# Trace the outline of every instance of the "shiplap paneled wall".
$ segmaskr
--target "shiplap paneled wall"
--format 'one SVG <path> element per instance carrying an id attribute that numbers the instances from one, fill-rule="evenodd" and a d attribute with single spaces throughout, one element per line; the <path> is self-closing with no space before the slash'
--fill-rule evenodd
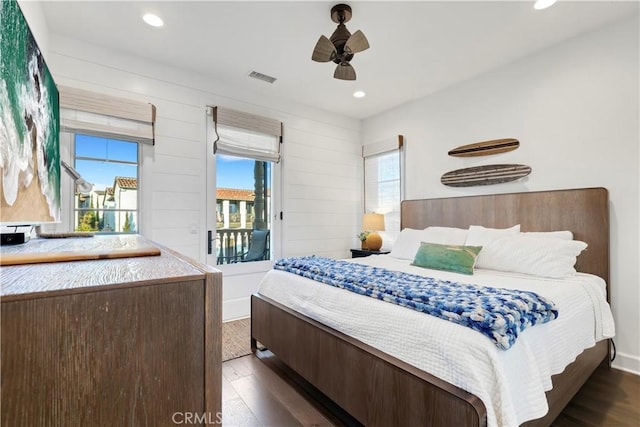
<path id="1" fill-rule="evenodd" d="M 408 199 L 602 186 L 609 190 L 611 247 L 611 298 L 616 327 L 615 343 L 618 351 L 612 366 L 640 374 L 640 342 L 638 305 L 640 301 L 638 260 L 640 256 L 639 239 L 640 142 L 639 127 L 639 22 L 636 16 L 600 28 L 423 98 L 367 119 L 363 124 L 363 142 L 382 135 L 406 134 L 406 193 Z M 532 166 L 532 174 L 525 179 L 499 185 L 453 188 L 440 184 L 440 176 L 449 170 L 492 163 L 520 163 Z M 521 145 L 517 150 L 493 156 L 461 159 L 448 156 L 447 151 L 462 144 L 505 137 L 518 138 Z"/>
<path id="2" fill-rule="evenodd" d="M 213 142 L 206 140 L 206 105 L 219 105 L 281 120 L 284 124 L 284 140 L 282 165 L 283 193 L 282 256 L 313 254 L 335 257 L 349 257 L 349 249 L 355 244 L 361 204 L 362 170 L 361 161 L 360 122 L 305 106 L 288 103 L 251 90 L 253 82 L 247 82 L 247 88 L 232 89 L 221 85 L 213 76 L 209 78 L 105 49 L 77 40 L 50 33 L 46 59 L 57 83 L 82 89 L 150 102 L 157 106 L 156 147 L 143 146 L 139 182 L 141 192 L 140 233 L 197 260 L 206 262 L 205 241 L 207 226 L 207 159 Z M 257 289 L 262 272 L 227 275 L 224 281 L 224 318 L 229 319 L 249 315 L 249 295 Z"/>
<path id="3" fill-rule="evenodd" d="M 360 136 L 354 134 L 337 137 L 330 135 L 326 130 L 322 133 L 318 130 L 311 134 L 302 128 L 288 127 L 286 129 L 286 139 L 284 171 L 286 224 L 284 256 L 295 256 L 308 254 L 311 246 L 315 254 L 330 257 L 347 257 L 349 248 L 353 245 L 357 232 L 353 225 L 354 219 L 357 223 L 361 204 L 361 145 L 350 143 L 351 138 Z M 316 227 L 308 227 L 310 221 Z M 329 175 L 332 179 L 325 179 Z"/>

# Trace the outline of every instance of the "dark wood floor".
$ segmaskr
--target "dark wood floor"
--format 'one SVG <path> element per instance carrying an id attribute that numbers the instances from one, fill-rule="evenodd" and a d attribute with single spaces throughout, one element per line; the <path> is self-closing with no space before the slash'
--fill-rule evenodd
<path id="1" fill-rule="evenodd" d="M 321 402 L 311 397 L 303 385 L 295 381 L 287 367 L 266 350 L 259 354 L 259 358 L 253 355 L 246 356 L 223 363 L 223 426 L 276 426 L 280 427 L 299 426 L 347 426 L 358 425 L 344 413 L 334 414 L 340 408 L 333 407 L 330 402 Z M 598 369 L 561 414 L 553 423 L 553 427 L 586 427 L 592 426 L 609 427 L 640 427 L 640 376 L 613 369 Z"/>

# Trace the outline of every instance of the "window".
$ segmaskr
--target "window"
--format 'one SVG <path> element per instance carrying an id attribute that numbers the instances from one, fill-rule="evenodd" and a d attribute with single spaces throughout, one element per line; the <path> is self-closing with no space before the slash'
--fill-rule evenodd
<path id="1" fill-rule="evenodd" d="M 383 238 L 383 246 L 390 246 L 400 233 L 400 205 L 403 195 L 402 170 L 403 160 L 402 156 L 404 141 L 403 135 L 399 135 L 398 139 L 363 146 L 364 168 L 364 191 L 365 201 L 364 205 L 366 213 L 372 212 L 385 214 L 385 231 L 380 233 Z"/>
<path id="2" fill-rule="evenodd" d="M 88 192 L 82 188 L 74 188 L 72 192 L 73 203 L 72 222 L 72 229 L 78 231 L 91 231 L 105 233 L 138 233 L 139 204 L 138 200 L 140 155 L 140 144 L 154 145 L 155 141 L 155 129 L 156 109 L 154 105 L 146 102 L 116 97 L 70 87 L 60 86 L 60 130 L 68 137 L 71 148 L 69 155 L 76 170 L 85 180 L 93 184 L 92 190 Z"/>
<path id="3" fill-rule="evenodd" d="M 216 224 L 218 243 L 218 250 L 217 263 L 222 264 L 238 262 L 246 262 L 250 244 L 254 245 L 253 250 L 257 251 L 259 246 L 263 251 L 262 257 L 257 253 L 248 261 L 266 260 L 270 259 L 268 241 L 259 242 L 252 238 L 254 230 L 271 230 L 271 215 L 272 163 L 248 158 L 236 157 L 219 154 L 216 157 L 216 181 L 217 185 L 216 194 Z"/>
<path id="4" fill-rule="evenodd" d="M 223 108 L 215 107 L 212 111 L 216 139 L 214 145 L 215 162 L 216 226 L 216 264 L 231 264 L 267 260 L 272 259 L 271 246 L 273 229 L 272 225 L 274 178 L 280 157 L 280 149 L 282 126 L 280 122 L 270 119 Z"/>
<path id="5" fill-rule="evenodd" d="M 129 141 L 76 133 L 74 137 L 73 151 L 74 167 L 84 179 L 93 184 L 93 190 L 88 193 L 83 193 L 78 190 L 74 191 L 74 202 L 73 229 L 77 231 L 89 231 L 107 233 L 138 233 L 138 197 L 139 151 L 138 143 Z"/>

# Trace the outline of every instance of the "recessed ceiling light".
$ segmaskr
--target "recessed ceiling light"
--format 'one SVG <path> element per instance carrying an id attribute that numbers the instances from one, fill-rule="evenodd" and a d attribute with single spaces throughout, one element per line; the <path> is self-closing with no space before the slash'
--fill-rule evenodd
<path id="1" fill-rule="evenodd" d="M 356 98 L 361 98 L 365 97 L 366 93 L 363 91 L 357 90 L 359 91 L 354 92 L 353 95 Z"/>
<path id="2" fill-rule="evenodd" d="M 160 27 L 164 25 L 163 20 L 158 16 L 154 14 L 146 14 L 143 16 L 143 20 L 149 25 L 155 27 Z"/>
<path id="3" fill-rule="evenodd" d="M 535 9 L 540 10 L 545 9 L 551 6 L 556 3 L 557 0 L 536 0 L 534 7 Z"/>

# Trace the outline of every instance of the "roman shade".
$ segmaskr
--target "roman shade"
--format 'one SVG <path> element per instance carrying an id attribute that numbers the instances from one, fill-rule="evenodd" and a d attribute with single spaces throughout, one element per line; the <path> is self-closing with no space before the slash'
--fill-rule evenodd
<path id="1" fill-rule="evenodd" d="M 76 133 L 78 132 L 98 136 L 105 136 L 120 139 L 125 138 L 131 141 L 154 144 L 155 140 L 155 127 L 156 107 L 152 104 L 63 86 L 59 86 L 60 100 L 60 112 L 61 130 Z"/>
<path id="2" fill-rule="evenodd" d="M 280 162 L 280 145 L 282 141 L 282 123 L 276 120 L 260 116 L 221 107 L 211 107 L 212 115 L 216 137 L 214 144 L 214 154 L 223 154 L 265 161 Z"/>
<path id="3" fill-rule="evenodd" d="M 391 138 L 377 142 L 364 145 L 363 144 L 362 151 L 363 158 L 374 156 L 380 154 L 402 149 L 404 142 L 404 135 L 398 135 L 397 138 Z"/>

